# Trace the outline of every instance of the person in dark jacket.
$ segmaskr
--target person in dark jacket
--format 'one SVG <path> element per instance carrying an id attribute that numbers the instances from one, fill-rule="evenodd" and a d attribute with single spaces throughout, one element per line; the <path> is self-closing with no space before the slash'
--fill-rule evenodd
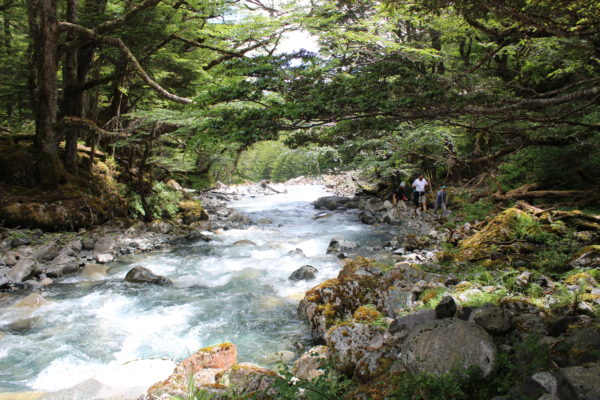
<path id="1" fill-rule="evenodd" d="M 435 201 L 434 206 L 435 213 L 437 214 L 438 210 L 442 210 L 442 216 L 445 217 L 447 216 L 447 197 L 446 186 L 442 186 L 438 192 L 437 192 Z"/>

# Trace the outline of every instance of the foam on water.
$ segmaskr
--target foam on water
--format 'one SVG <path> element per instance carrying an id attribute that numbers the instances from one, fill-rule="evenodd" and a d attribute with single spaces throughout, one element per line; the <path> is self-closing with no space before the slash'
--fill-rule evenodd
<path id="1" fill-rule="evenodd" d="M 257 198 L 244 198 L 231 206 L 253 219 L 264 223 L 243 230 L 232 229 L 213 236 L 210 243 L 200 242 L 165 251 L 132 256 L 111 265 L 108 278 L 100 282 L 86 282 L 82 276 L 51 287 L 44 295 L 49 304 L 27 315 L 34 318 L 30 328 L 0 335 L 0 390 L 56 390 L 72 386 L 88 378 L 101 376 L 103 384 L 139 386 L 141 376 L 155 376 L 150 371 L 152 363 L 130 365 L 130 373 L 113 373 L 131 360 L 171 358 L 181 360 L 200 348 L 228 341 L 237 343 L 240 362 L 266 362 L 269 354 L 282 350 L 294 350 L 297 342 L 309 342 L 309 328 L 296 317 L 297 304 L 303 293 L 318 282 L 336 276 L 341 266 L 341 261 L 325 252 L 332 237 L 341 236 L 351 240 L 367 242 L 377 236 L 371 227 L 360 224 L 354 215 L 337 212 L 327 218 L 314 220 L 313 216 L 319 212 L 308 203 L 328 193 L 320 186 L 289 186 L 286 193 Z M 134 285 L 123 282 L 124 274 L 138 264 L 169 278 L 175 283 L 169 287 Z M 294 270 L 307 263 L 318 268 L 317 281 L 293 282 L 287 279 Z M 24 317 L 23 311 L 9 308 L 0 311 L 0 320 L 9 323 Z M 234 244 L 241 240 L 249 240 L 254 244 Z"/>

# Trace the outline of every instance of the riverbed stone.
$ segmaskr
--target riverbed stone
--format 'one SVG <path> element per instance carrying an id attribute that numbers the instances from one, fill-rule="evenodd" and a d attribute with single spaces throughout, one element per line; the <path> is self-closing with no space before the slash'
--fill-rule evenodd
<path id="1" fill-rule="evenodd" d="M 10 270 L 6 273 L 6 277 L 9 281 L 18 283 L 22 282 L 36 272 L 38 265 L 36 261 L 32 258 L 27 257 L 19 260 L 15 265 L 10 268 Z"/>
<path id="2" fill-rule="evenodd" d="M 164 276 L 157 275 L 147 268 L 140 266 L 138 266 L 131 269 L 126 275 L 124 280 L 128 282 L 135 283 L 147 283 L 161 285 L 172 285 L 172 281 Z"/>
<path id="3" fill-rule="evenodd" d="M 110 254 L 114 248 L 116 243 L 115 238 L 111 235 L 107 235 L 102 237 L 95 242 L 93 246 L 93 250 L 95 254 Z M 87 243 L 87 240 L 83 240 L 81 244 L 85 247 L 89 247 L 91 243 Z"/>
<path id="4" fill-rule="evenodd" d="M 358 244 L 352 241 L 347 240 L 341 237 L 335 237 L 331 239 L 327 249 L 327 253 L 333 253 L 342 251 L 346 251 L 358 247 Z"/>
<path id="5" fill-rule="evenodd" d="M 35 259 L 40 262 L 46 262 L 51 260 L 55 258 L 58 254 L 59 248 L 53 243 L 49 243 L 41 246 L 35 249 L 32 254 L 31 257 Z"/>
<path id="6" fill-rule="evenodd" d="M 313 206 L 318 209 L 326 209 L 331 210 L 342 209 L 346 207 L 344 206 L 352 200 L 348 197 L 338 196 L 326 196 L 320 198 L 313 202 Z"/>
<path id="7" fill-rule="evenodd" d="M 297 269 L 287 278 L 292 281 L 310 280 L 315 279 L 318 272 L 317 268 L 310 265 L 305 265 Z"/>
<path id="8" fill-rule="evenodd" d="M 36 294 L 34 293 L 27 296 L 16 303 L 15 302 L 14 307 L 27 307 L 38 308 L 48 304 L 48 301 L 41 296 L 42 295 Z"/>
<path id="9" fill-rule="evenodd" d="M 99 264 L 86 264 L 81 271 L 80 275 L 86 277 L 96 279 L 101 279 L 106 277 L 109 268 L 107 266 Z"/>
<path id="10" fill-rule="evenodd" d="M 107 253 L 103 253 L 101 254 L 97 254 L 96 257 L 96 261 L 101 264 L 109 263 L 113 261 L 114 260 L 114 256 L 111 254 Z"/>
<path id="11" fill-rule="evenodd" d="M 478 325 L 453 318 L 433 321 L 422 324 L 413 329 L 405 340 L 401 350 L 400 358 L 405 366 L 412 374 L 427 373 L 442 375 L 457 367 L 461 368 L 478 367 L 482 373 L 482 377 L 487 377 L 493 370 L 496 363 L 497 350 L 494 342 L 490 335 Z"/>

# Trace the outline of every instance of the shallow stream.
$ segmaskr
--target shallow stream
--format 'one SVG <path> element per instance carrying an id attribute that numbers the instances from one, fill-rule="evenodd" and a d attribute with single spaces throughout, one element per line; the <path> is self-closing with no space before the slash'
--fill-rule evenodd
<path id="1" fill-rule="evenodd" d="M 29 312 L 11 307 L 0 308 L 0 320 L 4 324 L 24 325 L 23 329 L 0 333 L 0 392 L 34 390 L 53 391 L 72 386 L 88 378 L 102 376 L 116 385 L 136 378 L 113 372 L 126 362 L 142 359 L 183 359 L 200 348 L 229 341 L 238 345 L 238 360 L 267 366 L 276 360 L 278 351 L 297 352 L 299 344 L 309 344 L 309 327 L 296 317 L 297 306 L 305 291 L 320 281 L 336 276 L 342 264 L 337 257 L 325 253 L 332 236 L 340 236 L 367 246 L 378 246 L 388 237 L 387 229 L 363 225 L 353 213 L 335 213 L 328 218 L 312 219 L 318 213 L 309 202 L 327 194 L 321 186 L 289 186 L 286 193 L 254 198 L 246 197 L 230 205 L 259 223 L 243 230 L 227 230 L 212 236 L 213 240 L 124 258 L 112 264 L 106 281 L 87 281 L 81 277 L 73 277 L 51 286 L 43 294 L 50 304 Z M 171 287 L 135 285 L 122 281 L 128 270 L 139 264 L 175 282 Z M 319 269 L 317 280 L 294 282 L 287 279 L 294 270 L 307 263 Z M 148 364 L 140 374 L 151 374 Z"/>

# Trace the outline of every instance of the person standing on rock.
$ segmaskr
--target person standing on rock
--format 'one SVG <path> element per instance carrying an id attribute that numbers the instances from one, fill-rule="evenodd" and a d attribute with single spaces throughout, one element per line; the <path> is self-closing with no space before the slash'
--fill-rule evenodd
<path id="1" fill-rule="evenodd" d="M 426 188 L 428 184 L 427 180 L 424 179 L 421 173 L 415 181 L 414 181 L 412 185 L 415 189 L 413 196 L 414 196 L 415 207 L 416 205 L 415 214 L 421 205 L 425 213 L 427 205 L 426 202 Z"/>
<path id="2" fill-rule="evenodd" d="M 440 190 L 437 192 L 435 201 L 434 206 L 435 213 L 437 214 L 437 211 L 440 210 L 442 211 L 442 216 L 445 217 L 447 216 L 447 199 L 446 186 L 441 186 Z"/>

